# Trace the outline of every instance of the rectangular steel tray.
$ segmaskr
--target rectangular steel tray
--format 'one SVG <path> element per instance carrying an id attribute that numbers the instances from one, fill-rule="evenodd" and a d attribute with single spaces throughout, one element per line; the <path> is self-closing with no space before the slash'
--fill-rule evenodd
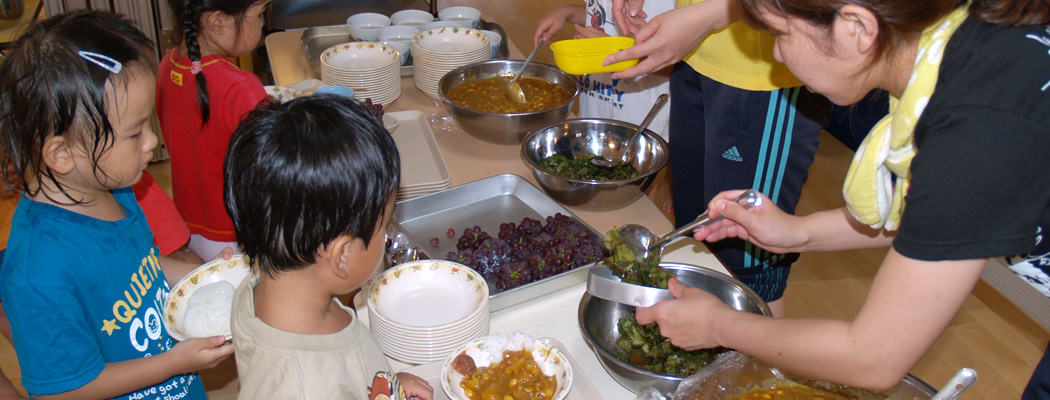
<path id="1" fill-rule="evenodd" d="M 546 217 L 560 213 L 568 216 L 591 233 L 591 242 L 601 247 L 604 236 L 585 223 L 534 185 L 518 175 L 503 174 L 422 196 L 397 202 L 393 217 L 392 228 L 406 236 L 412 245 L 428 259 L 445 259 L 448 253 L 456 250 L 456 244 L 464 229 L 477 225 L 492 236 L 497 234 L 501 223 L 511 222 L 518 224 L 525 216 L 545 222 Z M 497 311 L 586 281 L 588 269 L 595 264 L 590 264 L 508 290 L 498 290 L 490 280 L 490 311 Z M 430 240 L 435 237 L 439 238 L 439 247 L 430 247 Z M 449 228 L 454 228 L 456 235 L 450 239 L 446 235 Z"/>
<path id="2" fill-rule="evenodd" d="M 320 56 L 328 48 L 340 44 L 354 41 L 348 25 L 332 25 L 307 28 L 302 34 L 301 41 L 304 50 L 315 73 L 320 77 Z M 499 33 L 502 38 L 496 59 L 509 57 L 508 39 L 504 29 L 497 23 L 482 19 L 479 23 L 478 28 L 484 30 L 490 30 Z M 413 72 L 413 60 L 410 55 L 405 65 L 401 69 L 401 76 L 411 76 Z"/>

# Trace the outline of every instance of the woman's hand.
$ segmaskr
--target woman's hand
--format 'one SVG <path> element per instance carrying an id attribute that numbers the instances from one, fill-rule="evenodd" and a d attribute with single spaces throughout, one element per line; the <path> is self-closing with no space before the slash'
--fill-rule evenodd
<path id="1" fill-rule="evenodd" d="M 766 250 L 776 253 L 785 253 L 795 251 L 800 244 L 805 243 L 805 234 L 799 229 L 801 218 L 785 213 L 772 203 L 770 199 L 763 194 L 762 206 L 746 209 L 734 201 L 744 190 L 733 190 L 720 193 L 709 203 L 708 210 L 712 219 L 721 215 L 726 218 L 696 231 L 693 236 L 696 240 L 714 242 L 727 238 L 739 238 L 750 242 Z"/>
<path id="2" fill-rule="evenodd" d="M 413 374 L 402 372 L 396 374 L 398 379 L 409 398 L 416 398 L 420 400 L 431 400 L 433 397 L 433 389 L 427 381 Z"/>
<path id="3" fill-rule="evenodd" d="M 655 17 L 635 32 L 635 45 L 605 58 L 602 65 L 609 65 L 622 61 L 643 58 L 638 65 L 623 71 L 612 73 L 612 79 L 632 78 L 662 69 L 682 60 L 697 47 L 702 40 L 712 31 L 722 28 L 740 18 L 729 0 L 706 0 L 706 1 L 666 12 Z M 625 21 L 620 25 L 622 30 L 625 25 L 630 26 L 631 21 Z M 613 15 L 620 18 L 615 10 Z"/>
<path id="4" fill-rule="evenodd" d="M 637 308 L 635 315 L 636 319 L 640 325 L 647 325 L 655 322 L 659 324 L 661 335 L 670 339 L 672 344 L 683 349 L 690 350 L 715 347 L 721 345 L 715 338 L 711 323 L 718 312 L 732 309 L 715 296 L 702 290 L 688 287 L 673 278 L 669 280 L 669 289 L 676 299 L 662 301 L 648 308 Z"/>
<path id="5" fill-rule="evenodd" d="M 212 368 L 234 353 L 233 343 L 226 340 L 224 336 L 213 336 L 211 337 L 189 339 L 178 343 L 167 352 L 174 360 L 172 364 L 176 369 L 175 374 L 189 373 Z"/>

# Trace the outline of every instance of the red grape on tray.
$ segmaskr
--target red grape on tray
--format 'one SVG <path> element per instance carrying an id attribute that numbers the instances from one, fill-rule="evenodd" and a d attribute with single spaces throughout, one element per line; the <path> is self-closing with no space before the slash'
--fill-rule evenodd
<path id="1" fill-rule="evenodd" d="M 495 238 L 477 227 L 465 228 L 456 245 L 458 251 L 448 253 L 447 259 L 464 264 L 476 270 L 488 279 L 494 280 L 498 289 L 508 289 L 561 273 L 580 266 L 603 260 L 605 256 L 604 247 L 591 243 L 589 231 L 566 215 L 558 214 L 546 217 L 546 223 L 526 217 L 518 224 L 502 223 Z"/>

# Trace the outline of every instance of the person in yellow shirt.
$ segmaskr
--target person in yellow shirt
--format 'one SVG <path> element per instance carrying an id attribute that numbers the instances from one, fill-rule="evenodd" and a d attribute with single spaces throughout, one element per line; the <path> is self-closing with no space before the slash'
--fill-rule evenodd
<path id="1" fill-rule="evenodd" d="M 643 25 L 640 0 L 617 0 L 612 11 L 619 25 L 636 35 L 636 46 L 610 57 L 620 60 L 646 56 L 636 67 L 614 74 L 614 79 L 635 77 L 674 63 L 671 76 L 670 151 L 675 224 L 681 226 L 693 221 L 715 195 L 724 190 L 754 188 L 766 194 L 785 212 L 793 213 L 817 148 L 819 134 L 829 118 L 832 106 L 824 97 L 807 91 L 785 66 L 773 59 L 774 36 L 753 29 L 738 20 L 738 13 L 728 0 L 676 0 L 676 9 L 658 16 Z M 769 304 L 775 315 L 783 315 L 783 295 L 791 265 L 798 258 L 797 254 L 772 254 L 741 239 L 708 244 L 710 248 L 737 277 L 755 291 Z"/>

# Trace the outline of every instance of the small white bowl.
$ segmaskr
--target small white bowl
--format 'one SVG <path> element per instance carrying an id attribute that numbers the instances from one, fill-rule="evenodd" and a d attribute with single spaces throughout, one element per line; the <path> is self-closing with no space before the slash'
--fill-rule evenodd
<path id="1" fill-rule="evenodd" d="M 455 27 L 468 28 L 470 27 L 462 23 L 451 21 L 433 21 L 419 26 L 420 30 L 423 31 L 432 30 L 447 27 Z"/>
<path id="2" fill-rule="evenodd" d="M 249 261 L 244 255 L 237 255 L 228 260 L 214 260 L 201 265 L 179 280 L 172 288 L 164 304 L 164 325 L 170 337 L 175 340 L 183 341 L 192 337 L 185 333 L 184 320 L 188 300 L 196 290 L 209 284 L 225 281 L 237 288 L 250 271 Z M 229 329 L 225 334 L 228 341 L 232 338 L 232 333 Z M 232 311 L 232 302 L 230 306 Z"/>
<path id="3" fill-rule="evenodd" d="M 428 30 L 424 30 L 412 40 L 414 43 L 419 45 L 421 49 L 437 53 L 470 53 L 476 51 L 485 51 L 482 49 L 489 49 L 489 42 L 488 37 L 477 30 L 465 28 L 457 29 L 455 26 L 450 28 L 441 28 Z"/>
<path id="4" fill-rule="evenodd" d="M 326 65 L 342 71 L 363 71 L 381 68 L 396 62 L 399 55 L 395 48 L 372 42 L 351 42 L 333 46 L 323 51 L 320 60 L 322 67 Z"/>
<path id="5" fill-rule="evenodd" d="M 388 114 L 383 114 L 382 120 L 384 127 L 389 133 L 393 133 L 399 126 L 399 120 L 396 118 Z"/>
<path id="6" fill-rule="evenodd" d="M 361 13 L 350 16 L 347 20 L 347 25 L 349 25 L 351 35 L 355 40 L 373 42 L 378 40 L 378 31 L 382 28 L 391 25 L 391 19 L 385 15 L 376 13 Z"/>
<path id="7" fill-rule="evenodd" d="M 488 297 L 488 286 L 483 277 L 475 271 L 461 264 L 443 260 L 422 260 L 401 264 L 385 271 L 370 289 L 367 304 L 368 308 L 380 316 L 400 325 L 422 327 L 435 327 L 453 324 L 470 316 L 477 310 L 487 305 Z"/>
<path id="8" fill-rule="evenodd" d="M 401 41 L 380 41 L 380 43 L 392 47 L 397 50 L 400 54 L 400 65 L 403 66 L 406 64 L 408 56 L 411 54 L 411 40 L 403 42 Z"/>
<path id="9" fill-rule="evenodd" d="M 430 22 L 434 21 L 435 17 L 427 11 L 415 9 L 407 9 L 405 10 L 397 11 L 390 16 L 392 24 L 397 25 L 419 26 Z"/>
<path id="10" fill-rule="evenodd" d="M 502 40 L 502 36 L 498 32 L 487 30 L 479 30 L 483 33 L 489 38 L 490 46 L 490 58 L 495 58 L 499 51 L 500 45 Z"/>
<path id="11" fill-rule="evenodd" d="M 481 17 L 481 11 L 475 8 L 462 6 L 457 6 L 455 7 L 448 7 L 439 11 L 438 16 L 439 20 L 451 21 L 460 23 L 471 28 L 477 28 Z"/>
<path id="12" fill-rule="evenodd" d="M 399 41 L 407 43 L 410 43 L 414 36 L 420 33 L 420 29 L 416 27 L 403 25 L 390 25 L 379 30 L 377 35 L 379 41 Z"/>
<path id="13" fill-rule="evenodd" d="M 557 389 L 552 400 L 562 400 L 569 394 L 573 380 L 573 370 L 567 358 L 555 347 L 542 342 L 520 332 L 515 332 L 509 335 L 498 334 L 474 340 L 449 355 L 442 364 L 440 383 L 446 395 L 452 400 L 469 400 L 459 384 L 465 376 L 452 369 L 453 360 L 462 353 L 471 357 L 477 367 L 488 366 L 500 360 L 504 351 L 509 350 L 514 351 L 523 349 L 531 349 L 533 357 L 545 375 L 554 376 L 557 382 Z"/>

